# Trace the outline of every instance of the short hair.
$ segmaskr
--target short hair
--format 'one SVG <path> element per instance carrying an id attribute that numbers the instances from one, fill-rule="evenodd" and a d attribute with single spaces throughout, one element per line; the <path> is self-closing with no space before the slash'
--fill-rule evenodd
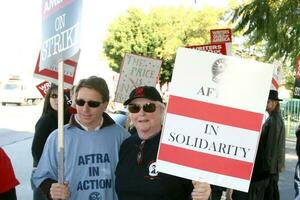
<path id="1" fill-rule="evenodd" d="M 76 92 L 76 97 L 77 95 L 79 90 L 84 87 L 87 88 L 96 90 L 102 97 L 102 101 L 107 102 L 109 101 L 109 90 L 106 82 L 103 78 L 95 76 L 90 76 L 89 78 L 83 79 L 80 80 L 76 87 L 75 94 Z"/>

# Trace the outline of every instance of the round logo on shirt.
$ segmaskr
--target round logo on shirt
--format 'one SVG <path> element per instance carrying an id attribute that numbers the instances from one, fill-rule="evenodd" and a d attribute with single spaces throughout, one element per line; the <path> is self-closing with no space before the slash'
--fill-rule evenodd
<path id="1" fill-rule="evenodd" d="M 156 162 L 154 162 L 150 164 L 149 167 L 149 176 L 153 176 L 151 177 L 156 176 L 158 175 L 158 171 L 156 169 Z"/>
<path id="2" fill-rule="evenodd" d="M 89 200 L 102 200 L 102 197 L 100 193 L 98 192 L 92 192 L 89 197 Z"/>

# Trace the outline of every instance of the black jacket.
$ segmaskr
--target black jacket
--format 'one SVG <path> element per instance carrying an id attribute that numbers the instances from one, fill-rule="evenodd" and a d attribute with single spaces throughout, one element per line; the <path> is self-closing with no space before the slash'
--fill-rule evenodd
<path id="1" fill-rule="evenodd" d="M 57 129 L 58 125 L 57 112 L 53 111 L 51 111 L 47 113 L 42 115 L 37 122 L 35 126 L 35 132 L 32 144 L 31 151 L 32 149 L 33 163 L 33 167 L 36 167 L 39 161 L 43 151 L 43 149 L 47 139 L 51 132 Z"/>
<path id="2" fill-rule="evenodd" d="M 41 116 L 37 122 L 35 126 L 35 132 L 31 148 L 33 159 L 33 167 L 37 167 L 37 165 L 39 161 L 43 151 L 43 149 L 47 139 L 51 132 L 58 128 L 58 121 L 57 112 L 55 111 L 49 111 Z M 70 117 L 67 113 L 64 118 L 64 125 L 68 122 Z"/>
<path id="3" fill-rule="evenodd" d="M 296 151 L 298 158 L 299 161 L 300 159 L 300 128 L 298 128 L 295 134 L 296 134 L 297 139 L 296 142 Z"/>
<path id="4" fill-rule="evenodd" d="M 261 180 L 266 178 L 272 174 L 278 174 L 284 169 L 285 161 L 285 128 L 283 120 L 281 116 L 280 112 L 272 112 L 263 125 L 262 129 L 258 148 L 255 163 L 252 177 L 252 181 L 256 181 Z"/>
<path id="5" fill-rule="evenodd" d="M 193 187 L 191 180 L 189 180 L 174 176 L 162 173 L 157 173 L 155 166 L 160 137 L 160 133 L 154 137 L 145 141 L 143 148 L 140 145 L 142 141 L 137 135 L 133 135 L 122 143 L 119 156 L 119 162 L 116 169 L 116 190 L 119 200 L 187 200 L 191 198 L 190 194 L 192 193 Z M 139 165 L 137 161 L 137 156 L 139 151 L 141 151 L 142 159 Z"/>

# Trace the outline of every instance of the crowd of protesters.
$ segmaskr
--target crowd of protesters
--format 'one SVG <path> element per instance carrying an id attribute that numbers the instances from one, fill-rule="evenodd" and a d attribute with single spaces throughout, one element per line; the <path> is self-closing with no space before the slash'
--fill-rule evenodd
<path id="1" fill-rule="evenodd" d="M 274 90 L 270 91 L 266 109 L 268 116 L 262 127 L 261 134 L 249 190 L 247 193 L 216 186 L 203 182 L 198 182 L 162 173 L 156 170 L 156 160 L 163 123 L 163 119 L 165 111 L 165 103 L 161 95 L 155 87 L 145 86 L 135 88 L 124 103 L 126 111 L 121 124 L 106 112 L 111 97 L 105 80 L 99 77 L 93 76 L 80 80 L 74 89 L 70 99 L 65 101 L 64 110 L 64 182 L 58 182 L 58 158 L 57 150 L 58 132 L 57 128 L 58 116 L 58 88 L 53 83 L 46 94 L 42 114 L 36 124 L 32 145 L 33 167 L 31 180 L 34 200 L 55 199 L 116 199 L 123 200 L 154 199 L 187 200 L 194 199 L 199 200 L 206 199 L 219 200 L 224 192 L 227 191 L 227 199 L 240 200 L 280 200 L 278 187 L 279 173 L 284 170 L 285 152 L 285 130 L 283 121 L 280 113 L 278 92 Z M 15 188 L 19 183 L 15 176 L 9 159 L 4 151 L 0 148 L 0 175 L 5 170 L 6 177 L 1 175 L 0 182 L 0 199 L 17 199 Z M 298 161 L 295 172 L 295 185 L 296 197 L 299 196 L 300 184 L 300 174 Z M 296 148 L 298 157 L 300 154 L 300 143 L 298 138 Z M 296 135 L 300 138 L 300 128 Z"/>

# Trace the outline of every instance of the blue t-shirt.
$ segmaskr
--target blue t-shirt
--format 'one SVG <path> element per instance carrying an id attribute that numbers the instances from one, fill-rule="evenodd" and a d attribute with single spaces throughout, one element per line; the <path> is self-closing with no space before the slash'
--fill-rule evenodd
<path id="1" fill-rule="evenodd" d="M 75 126 L 67 125 L 64 128 L 64 180 L 68 182 L 69 190 L 71 194 L 70 200 L 86 200 L 91 199 L 112 200 L 117 199 L 114 184 L 115 186 L 115 169 L 118 162 L 118 155 L 121 143 L 129 136 L 129 133 L 118 124 L 113 124 L 94 131 L 85 131 Z M 58 180 L 57 137 L 57 129 L 48 137 L 43 153 L 33 177 L 34 185 L 39 186 L 44 180 L 49 179 Z"/>

